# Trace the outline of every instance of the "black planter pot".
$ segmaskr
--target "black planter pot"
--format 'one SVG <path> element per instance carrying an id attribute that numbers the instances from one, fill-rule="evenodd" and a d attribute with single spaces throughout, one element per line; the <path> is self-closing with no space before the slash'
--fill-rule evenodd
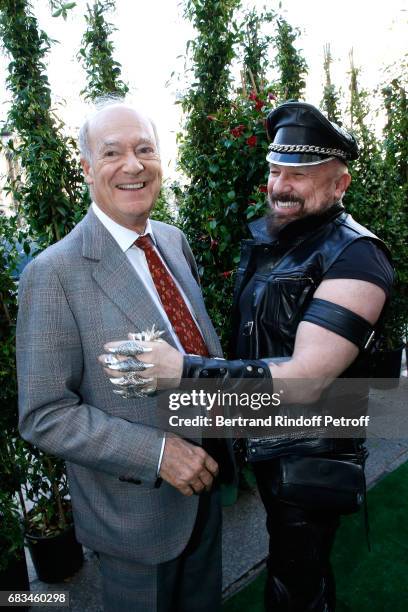
<path id="1" fill-rule="evenodd" d="M 29 591 L 29 581 L 25 556 L 24 549 L 21 549 L 17 557 L 10 562 L 5 570 L 0 571 L 0 591 Z M 15 607 L 7 606 L 0 609 L 5 612 L 16 610 Z M 19 610 L 29 610 L 29 607 L 25 607 L 19 606 Z"/>
<path id="2" fill-rule="evenodd" d="M 65 531 L 53 536 L 36 536 L 26 533 L 25 535 L 33 563 L 39 579 L 44 582 L 51 583 L 58 582 L 69 577 L 79 570 L 83 563 L 83 552 L 81 544 L 76 540 L 74 526 L 72 525 Z"/>
<path id="3" fill-rule="evenodd" d="M 376 352 L 374 358 L 373 378 L 370 383 L 373 388 L 382 389 L 390 389 L 397 388 L 399 384 L 399 380 L 401 371 L 402 355 L 405 345 L 401 344 L 400 346 L 394 349 L 386 350 L 381 350 Z"/>

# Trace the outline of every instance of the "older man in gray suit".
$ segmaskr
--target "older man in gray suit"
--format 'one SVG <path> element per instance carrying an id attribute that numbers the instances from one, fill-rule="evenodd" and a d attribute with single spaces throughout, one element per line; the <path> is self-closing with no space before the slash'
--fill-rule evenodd
<path id="1" fill-rule="evenodd" d="M 201 447 L 176 437 L 166 437 L 156 424 L 155 397 L 126 400 L 114 393 L 97 360 L 105 343 L 127 335 L 130 330 L 140 331 L 153 327 L 165 331 L 164 338 L 178 350 L 220 356 L 221 348 L 204 306 L 193 256 L 183 233 L 174 227 L 148 219 L 160 190 L 162 174 L 155 128 L 148 118 L 125 104 L 114 104 L 99 110 L 83 127 L 80 136 L 83 169 L 94 202 L 86 216 L 69 235 L 40 254 L 26 269 L 21 279 L 17 342 L 21 436 L 48 452 L 65 458 L 67 466 L 77 537 L 85 545 L 98 552 L 102 572 L 105 609 L 110 612 L 218 611 L 221 589 L 220 536 L 220 506 L 217 488 L 212 486 L 218 472 L 217 462 Z M 166 285 L 167 295 L 161 293 L 158 284 Z"/>

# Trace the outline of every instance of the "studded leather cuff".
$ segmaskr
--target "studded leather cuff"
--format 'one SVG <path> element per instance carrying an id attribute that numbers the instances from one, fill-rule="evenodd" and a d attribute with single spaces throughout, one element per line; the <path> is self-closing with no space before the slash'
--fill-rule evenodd
<path id="1" fill-rule="evenodd" d="M 217 383 L 221 385 L 230 379 L 272 379 L 271 373 L 267 363 L 261 360 L 226 360 L 218 358 L 210 358 L 191 355 L 184 355 L 182 379 L 217 379 Z"/>

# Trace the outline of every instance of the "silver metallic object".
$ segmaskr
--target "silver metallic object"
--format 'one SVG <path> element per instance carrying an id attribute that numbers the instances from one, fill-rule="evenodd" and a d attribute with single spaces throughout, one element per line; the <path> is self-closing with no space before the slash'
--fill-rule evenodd
<path id="1" fill-rule="evenodd" d="M 144 347 L 140 345 L 137 341 L 133 340 L 129 340 L 122 343 L 118 346 L 114 348 L 108 348 L 109 353 L 116 355 L 127 356 L 136 356 L 145 353 L 153 351 L 151 348 Z"/>
<path id="2" fill-rule="evenodd" d="M 163 331 L 156 331 L 154 324 L 150 330 L 129 334 L 130 340 L 125 341 L 115 348 L 109 349 L 110 355 L 105 356 L 105 366 L 109 369 L 123 373 L 123 377 L 114 377 L 110 378 L 111 383 L 116 387 L 112 391 L 125 399 L 142 398 L 155 392 L 157 387 L 157 379 L 153 377 L 147 378 L 143 378 L 136 373 L 138 373 L 154 366 L 154 364 L 141 362 L 136 356 L 144 353 L 151 352 L 152 348 L 145 348 L 138 343 L 143 342 L 162 342 L 161 337 L 165 332 Z M 116 355 L 128 358 L 123 360 L 117 358 Z"/>
<path id="3" fill-rule="evenodd" d="M 143 398 L 155 392 L 155 387 L 150 387 L 146 389 L 140 389 L 136 387 L 130 387 L 122 389 L 112 389 L 115 394 L 119 395 L 125 399 Z"/>
<path id="4" fill-rule="evenodd" d="M 122 360 L 117 359 L 114 355 L 107 355 L 105 358 L 105 366 L 109 369 L 114 371 L 125 372 L 138 372 L 143 371 L 154 366 L 150 363 L 145 363 L 139 360 L 135 357 L 129 357 L 128 359 Z"/>
<path id="5" fill-rule="evenodd" d="M 323 147 L 312 145 L 288 145 L 275 143 L 271 143 L 268 148 L 269 151 L 277 152 L 290 153 L 299 152 L 310 153 L 323 154 L 337 156 L 344 158 L 348 158 L 349 154 L 343 150 L 334 148 Z"/>
<path id="6" fill-rule="evenodd" d="M 161 337 L 164 333 L 164 330 L 160 331 L 155 331 L 155 325 L 153 325 L 151 329 L 145 331 L 134 333 L 129 334 L 132 340 L 137 341 L 152 342 L 157 341 L 162 342 Z"/>
<path id="7" fill-rule="evenodd" d="M 112 385 L 113 384 L 120 387 L 112 391 L 126 399 L 141 398 L 154 392 L 157 386 L 157 381 L 154 377 L 142 379 L 135 372 L 125 374 L 122 378 L 111 378 Z"/>
<path id="8" fill-rule="evenodd" d="M 154 381 L 154 377 L 148 378 L 142 378 L 135 373 L 134 372 L 130 372 L 119 378 L 113 377 L 115 378 L 110 378 L 111 383 L 118 386 L 125 387 L 135 386 L 136 387 L 142 387 L 147 384 Z"/>

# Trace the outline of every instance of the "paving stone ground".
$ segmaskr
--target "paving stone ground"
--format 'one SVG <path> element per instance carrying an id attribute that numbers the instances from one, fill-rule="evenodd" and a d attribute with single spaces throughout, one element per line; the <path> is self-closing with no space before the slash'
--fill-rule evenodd
<path id="1" fill-rule="evenodd" d="M 267 555 L 267 542 L 264 510 L 256 490 L 240 491 L 237 503 L 224 509 L 223 552 L 223 584 L 224 596 L 228 597 L 242 588 L 254 578 L 264 567 Z M 29 569 L 32 591 L 41 592 L 65 590 L 70 592 L 70 612 L 102 612 L 100 579 L 97 567 L 97 560 L 93 552 L 86 550 L 84 566 L 76 575 L 62 583 L 49 585 L 38 580 L 28 554 Z M 366 471 L 368 488 L 373 485 L 408 459 L 408 439 L 384 439 L 378 436 L 381 432 L 374 432 L 366 444 L 370 452 Z M 373 391 L 369 400 L 383 405 L 388 395 L 383 391 Z M 44 612 L 61 608 L 36 607 L 32 610 Z M 401 404 L 398 409 L 407 408 Z"/>

